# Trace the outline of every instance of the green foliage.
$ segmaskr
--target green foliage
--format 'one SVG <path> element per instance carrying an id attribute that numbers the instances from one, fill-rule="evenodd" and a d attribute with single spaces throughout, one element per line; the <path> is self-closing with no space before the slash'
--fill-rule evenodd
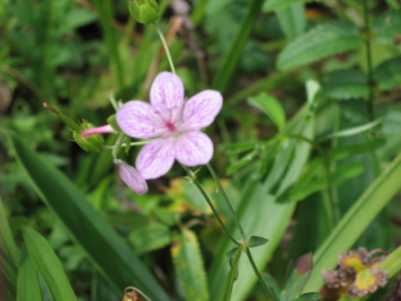
<path id="1" fill-rule="evenodd" d="M 317 27 L 313 28 L 287 45 L 280 54 L 278 60 L 278 68 L 285 70 L 294 69 L 309 64 L 313 63 L 329 56 L 345 52 L 351 50 L 359 48 L 362 44 L 362 40 L 355 26 L 349 23 L 341 23 L 337 22 L 318 25 Z"/>
<path id="2" fill-rule="evenodd" d="M 69 231 L 72 236 L 86 252 L 96 267 L 120 289 L 130 285 L 134 284 L 151 296 L 155 296 L 162 300 L 169 300 L 146 268 L 137 257 L 135 257 L 121 238 L 103 219 L 99 214 L 85 199 L 81 192 L 60 172 L 27 147 L 20 139 L 12 135 L 12 141 L 17 158 L 30 177 L 38 194 L 57 215 Z M 112 262 L 109 258 L 113 258 Z"/>
<path id="3" fill-rule="evenodd" d="M 40 286 L 39 275 L 37 271 L 29 258 L 26 258 L 19 268 L 18 274 L 17 293 L 17 301 L 42 301 L 42 295 Z M 63 298 L 59 300 L 64 300 Z M 61 277 L 65 277 L 64 275 Z"/>
<path id="4" fill-rule="evenodd" d="M 380 249 L 391 254 L 377 266 L 393 278 L 400 270 L 400 248 L 396 247 L 400 236 L 401 206 L 395 196 L 400 190 L 401 113 L 400 98 L 401 76 L 401 6 L 398 0 L 377 1 L 241 0 L 154 1 L 68 0 L 2 0 L 0 4 L 0 115 L 0 300 L 64 300 L 99 301 L 120 300 L 128 286 L 135 292 L 142 291 L 150 300 L 299 301 L 323 300 L 319 293 L 323 283 L 322 273 L 335 266 L 343 253 L 355 248 Z M 148 101 L 151 84 L 157 73 L 171 69 L 163 47 L 168 47 L 178 76 L 182 78 L 187 98 L 205 89 L 217 88 L 224 96 L 224 107 L 207 133 L 214 143 L 213 167 L 192 167 L 188 174 L 176 164 L 168 174 L 159 179 L 148 181 L 149 194 L 137 196 L 119 178 L 113 163 L 115 157 L 133 165 L 143 143 L 123 135 L 116 122 L 116 111 L 123 103 L 132 99 Z M 82 129 L 110 124 L 120 135 L 81 137 Z M 365 301 L 383 301 L 391 295 L 392 285 L 388 285 L 378 292 L 364 297 Z M 159 33 L 165 33 L 163 46 Z"/>
<path id="5" fill-rule="evenodd" d="M 182 291 L 183 297 L 187 300 L 205 301 L 209 299 L 206 276 L 204 269 L 204 265 L 196 235 L 191 231 L 187 229 L 183 229 L 181 233 L 176 238 L 171 250 L 172 258 L 174 263 L 178 284 Z"/>
<path id="6" fill-rule="evenodd" d="M 76 301 L 77 299 L 71 287 L 68 279 L 64 271 L 62 264 L 45 239 L 37 232 L 28 228 L 24 232 L 24 240 L 29 256 L 32 260 L 34 270 L 29 271 L 25 270 L 33 268 L 29 264 L 21 271 L 24 273 L 31 273 L 31 275 L 22 275 L 20 280 L 22 288 L 20 289 L 24 289 L 26 279 L 22 277 L 29 277 L 33 280 L 32 282 L 33 296 L 37 295 L 38 285 L 39 285 L 37 271 L 42 276 L 48 287 L 54 300 Z"/>

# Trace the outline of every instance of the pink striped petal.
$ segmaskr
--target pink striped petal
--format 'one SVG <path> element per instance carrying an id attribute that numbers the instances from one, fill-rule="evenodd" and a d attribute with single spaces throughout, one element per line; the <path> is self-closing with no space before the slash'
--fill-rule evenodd
<path id="1" fill-rule="evenodd" d="M 115 132 L 113 128 L 109 125 L 105 125 L 103 126 L 90 128 L 82 131 L 81 134 L 82 137 L 86 138 L 90 137 L 94 135 L 102 134 L 111 133 Z"/>
<path id="2" fill-rule="evenodd" d="M 125 104 L 117 111 L 116 118 L 118 125 L 125 134 L 129 136 L 134 138 L 145 139 L 157 137 L 165 132 L 164 124 L 161 118 L 150 104 L 140 101 L 130 101 Z"/>
<path id="3" fill-rule="evenodd" d="M 182 82 L 180 78 L 176 75 L 172 73 L 168 72 L 161 72 L 155 79 L 151 87 L 150 94 L 150 101 L 153 106 L 163 118 L 166 121 L 172 122 L 176 121 L 180 114 L 183 106 L 184 100 L 184 87 Z"/>
<path id="4" fill-rule="evenodd" d="M 137 170 L 133 167 L 123 162 L 118 164 L 118 169 L 119 175 L 122 181 L 135 192 L 140 195 L 146 194 L 148 190 L 148 186 L 145 180 Z"/>
<path id="5" fill-rule="evenodd" d="M 174 140 L 171 138 L 159 139 L 144 146 L 141 150 L 136 160 L 136 167 L 145 179 L 155 179 L 160 177 L 166 174 L 172 167 L 174 163 Z"/>
<path id="6" fill-rule="evenodd" d="M 198 130 L 204 128 L 208 126 L 213 122 L 220 111 L 222 107 L 223 100 L 222 96 L 218 91 L 210 90 L 205 90 L 195 95 L 187 101 L 184 107 L 182 118 L 183 122 L 183 128 L 187 129 Z"/>
<path id="7" fill-rule="evenodd" d="M 193 166 L 204 165 L 208 163 L 212 158 L 214 149 L 213 144 L 210 138 L 205 134 L 199 131 L 194 131 L 192 132 L 188 132 L 179 137 L 175 145 L 175 155 L 177 160 L 182 164 L 186 166 Z"/>

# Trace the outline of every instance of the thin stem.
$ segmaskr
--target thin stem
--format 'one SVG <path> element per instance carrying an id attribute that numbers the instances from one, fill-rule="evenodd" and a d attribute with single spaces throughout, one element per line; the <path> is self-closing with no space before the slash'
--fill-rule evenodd
<path id="1" fill-rule="evenodd" d="M 116 142 L 113 147 L 112 150 L 112 154 L 113 162 L 116 163 L 119 161 L 118 156 L 118 152 L 120 148 L 122 141 L 124 137 L 123 134 L 119 134 L 117 138 Z"/>
<path id="2" fill-rule="evenodd" d="M 255 262 L 250 249 L 248 245 L 248 240 L 244 230 L 242 226 L 237 217 L 236 212 L 230 201 L 228 196 L 220 182 L 218 177 L 212 166 L 209 164 L 207 164 L 207 168 L 218 188 L 225 201 L 231 212 L 235 223 L 239 230 L 241 234 L 243 241 L 242 245 L 245 251 L 253 269 L 256 275 L 259 280 L 263 285 L 269 294 L 269 295 L 274 297 L 269 287 L 266 283 Z"/>
<path id="3" fill-rule="evenodd" d="M 370 121 L 374 121 L 375 117 L 374 110 L 374 88 L 373 69 L 371 39 L 371 26 L 370 17 L 369 13 L 368 0 L 364 0 L 363 5 L 364 12 L 365 34 L 366 34 L 365 39 L 366 53 L 368 78 L 369 94 L 367 109 Z"/>
<path id="4" fill-rule="evenodd" d="M 170 67 L 173 73 L 177 73 L 176 72 L 172 58 L 168 45 L 162 32 L 159 26 L 157 25 L 156 27 L 158 35 L 159 35 L 161 41 L 166 54 Z"/>
<path id="5" fill-rule="evenodd" d="M 226 203 L 230 210 L 236 225 L 240 231 L 242 238 L 246 243 L 247 239 L 244 229 L 238 220 L 235 210 L 230 201 L 228 197 L 217 176 L 217 175 L 214 170 L 210 164 L 207 164 L 207 168 L 214 181 L 218 188 Z"/>
<path id="6" fill-rule="evenodd" d="M 203 196 L 207 202 L 221 227 L 223 231 L 230 239 L 233 243 L 239 246 L 241 244 L 237 239 L 233 237 L 225 225 L 224 221 L 222 220 L 217 211 L 212 201 L 209 196 L 203 188 L 202 186 L 192 171 L 184 166 L 182 166 L 186 172 Z"/>

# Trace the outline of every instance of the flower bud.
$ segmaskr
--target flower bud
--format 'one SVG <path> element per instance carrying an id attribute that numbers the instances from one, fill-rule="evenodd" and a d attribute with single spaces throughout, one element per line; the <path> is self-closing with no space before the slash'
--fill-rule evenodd
<path id="1" fill-rule="evenodd" d="M 80 125 L 80 130 L 74 130 L 73 133 L 73 138 L 78 145 L 84 150 L 88 152 L 98 152 L 102 150 L 103 148 L 104 140 L 102 136 L 98 135 L 82 135 L 82 131 L 83 132 L 89 129 L 93 128 L 93 125 L 85 121 Z"/>
<path id="2" fill-rule="evenodd" d="M 158 3 L 154 0 L 129 0 L 128 5 L 131 16 L 138 22 L 145 24 L 149 24 L 154 23 L 158 21 L 160 17 L 160 12 Z"/>

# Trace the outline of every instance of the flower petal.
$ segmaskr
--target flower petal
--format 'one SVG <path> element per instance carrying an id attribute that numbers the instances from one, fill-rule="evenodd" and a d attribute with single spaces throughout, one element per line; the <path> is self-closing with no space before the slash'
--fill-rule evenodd
<path id="1" fill-rule="evenodd" d="M 165 129 L 163 125 L 163 121 L 157 113 L 150 104 L 140 101 L 130 101 L 125 104 L 117 111 L 116 118 L 118 125 L 125 134 L 131 137 L 136 138 L 145 139 L 157 137 L 165 132 Z"/>
<path id="2" fill-rule="evenodd" d="M 188 132 L 184 134 L 176 141 L 175 146 L 175 155 L 177 160 L 182 164 L 186 166 L 193 166 L 204 165 L 208 163 L 212 158 L 214 149 L 213 144 L 210 138 L 205 134 L 199 131 L 195 131 L 191 132 Z"/>
<path id="3" fill-rule="evenodd" d="M 137 170 L 133 167 L 123 162 L 118 164 L 118 172 L 120 177 L 122 181 L 136 193 L 142 195 L 148 192 L 148 186 L 145 180 Z"/>
<path id="4" fill-rule="evenodd" d="M 145 179 L 155 179 L 160 177 L 166 174 L 172 167 L 174 163 L 174 142 L 172 138 L 162 138 L 164 139 L 159 139 L 144 146 L 141 150 L 136 160 L 136 167 Z"/>
<path id="5" fill-rule="evenodd" d="M 172 73 L 168 72 L 162 72 L 157 76 L 153 82 L 150 92 L 150 100 L 152 105 L 163 118 L 166 121 L 175 121 L 178 117 L 181 112 L 183 106 L 184 100 L 184 87 L 182 82 L 180 78 L 176 75 Z"/>
<path id="6" fill-rule="evenodd" d="M 200 129 L 204 128 L 208 126 L 213 122 L 220 111 L 222 107 L 223 99 L 222 95 L 218 91 L 210 90 L 206 90 L 197 94 L 189 99 L 186 103 L 184 107 L 182 118 L 183 122 L 183 127 L 186 129 Z"/>

